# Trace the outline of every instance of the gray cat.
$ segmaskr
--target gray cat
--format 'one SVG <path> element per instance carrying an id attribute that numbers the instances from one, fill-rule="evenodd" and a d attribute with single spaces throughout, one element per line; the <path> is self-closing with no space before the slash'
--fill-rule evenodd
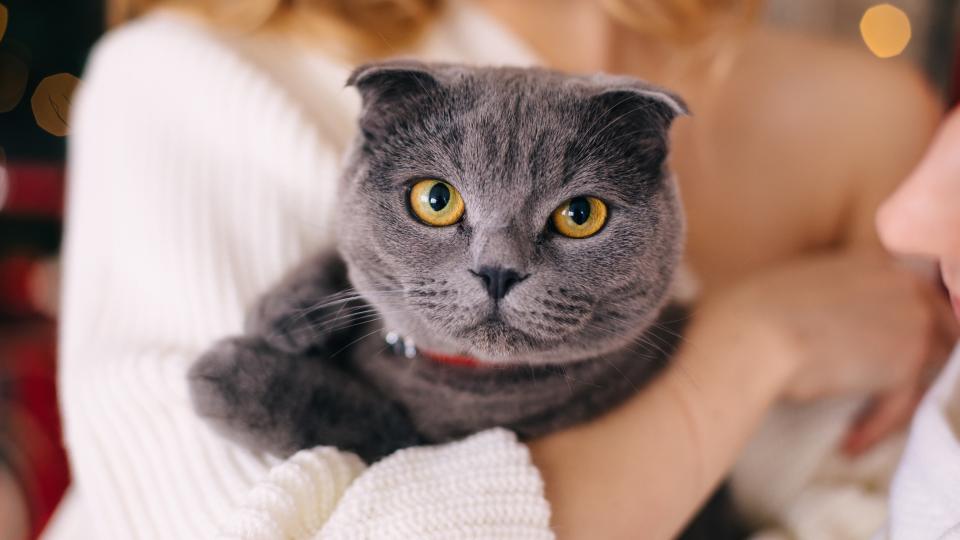
<path id="1" fill-rule="evenodd" d="M 477 68 L 456 65 L 391 62 L 358 68 L 348 80 L 364 98 L 359 131 L 339 190 L 338 253 L 327 253 L 307 262 L 265 296 L 249 318 L 246 334 L 220 342 L 197 361 L 189 375 L 195 409 L 222 433 L 250 447 L 283 455 L 315 445 L 332 445 L 373 461 L 403 447 L 451 440 L 498 425 L 529 438 L 587 420 L 627 399 L 667 361 L 677 342 L 683 315 L 666 304 L 681 251 L 683 222 L 675 184 L 666 170 L 669 126 L 687 108 L 676 95 L 628 77 L 571 76 L 541 69 Z"/>

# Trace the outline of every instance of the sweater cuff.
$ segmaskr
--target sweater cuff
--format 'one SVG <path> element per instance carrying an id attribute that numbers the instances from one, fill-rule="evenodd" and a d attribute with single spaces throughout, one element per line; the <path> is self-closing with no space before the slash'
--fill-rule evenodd
<path id="1" fill-rule="evenodd" d="M 501 429 L 492 429 L 459 441 L 438 446 L 411 448 L 399 451 L 373 465 L 350 486 L 318 537 L 324 539 L 359 538 L 471 538 L 553 539 L 549 526 L 550 512 L 539 471 L 533 466 L 527 447 L 518 442 L 514 433 Z"/>
<path id="2" fill-rule="evenodd" d="M 314 537 L 334 510 L 350 483 L 363 472 L 365 465 L 357 456 L 328 447 L 320 447 L 301 451 L 273 468 L 266 477 L 247 493 L 235 510 L 230 513 L 221 525 L 219 538 L 237 540 L 302 539 Z"/>

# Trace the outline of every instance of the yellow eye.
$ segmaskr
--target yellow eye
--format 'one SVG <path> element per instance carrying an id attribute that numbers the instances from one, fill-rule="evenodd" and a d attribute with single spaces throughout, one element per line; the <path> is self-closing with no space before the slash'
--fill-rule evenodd
<path id="1" fill-rule="evenodd" d="M 425 179 L 416 183 L 412 188 L 410 194 L 410 205 L 415 215 L 425 224 L 437 227 L 442 227 L 452 225 L 458 222 L 464 214 L 465 205 L 458 191 L 450 184 L 441 180 L 431 179 Z"/>
<path id="2" fill-rule="evenodd" d="M 607 218 L 607 206 L 600 200 L 593 197 L 576 197 L 564 203 L 553 212 L 551 219 L 554 226 L 559 233 L 570 238 L 585 238 L 595 234 L 605 225 Z"/>

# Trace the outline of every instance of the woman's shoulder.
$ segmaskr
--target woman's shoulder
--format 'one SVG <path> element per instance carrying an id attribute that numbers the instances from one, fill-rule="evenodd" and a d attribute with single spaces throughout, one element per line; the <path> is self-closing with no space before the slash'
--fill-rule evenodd
<path id="1" fill-rule="evenodd" d="M 333 156 L 341 154 L 353 136 L 358 98 L 343 88 L 348 68 L 331 60 L 321 51 L 253 34 L 241 34 L 219 29 L 179 12 L 157 11 L 108 32 L 93 49 L 73 111 L 75 139 L 117 136 L 121 133 L 138 133 L 139 141 L 120 141 L 124 146 L 149 144 L 159 137 L 176 137 L 186 147 L 202 146 L 213 152 L 257 153 L 265 147 L 287 146 L 298 149 L 308 143 Z M 222 147 L 229 138 L 231 149 Z"/>
<path id="2" fill-rule="evenodd" d="M 749 122 L 749 131 L 757 135 L 757 145 L 769 151 L 769 163 L 779 164 L 774 172 L 788 182 L 807 184 L 818 193 L 823 205 L 835 208 L 841 214 L 851 212 L 856 215 L 834 216 L 856 230 L 839 231 L 835 234 L 873 238 L 873 214 L 880 201 L 900 183 L 918 161 L 934 132 L 942 111 L 942 106 L 931 85 L 916 67 L 901 59 L 881 60 L 870 55 L 865 48 L 760 27 L 750 35 L 738 68 L 738 76 L 732 81 L 724 99 L 734 103 L 725 114 L 739 114 L 741 120 L 728 116 L 729 122 Z"/>
<path id="3" fill-rule="evenodd" d="M 128 113 L 131 121 L 143 120 L 155 112 L 164 111 L 157 117 L 171 119 L 183 111 L 187 95 L 202 99 L 202 93 L 212 85 L 228 90 L 232 79 L 236 79 L 243 71 L 235 49 L 219 38 L 215 31 L 184 14 L 165 11 L 157 11 L 108 31 L 93 48 L 82 77 L 83 82 L 77 106 L 81 122 L 87 110 L 92 110 L 91 114 Z"/>
<path id="4" fill-rule="evenodd" d="M 108 31 L 93 48 L 87 67 L 87 76 L 96 75 L 101 71 L 120 67 L 131 70 L 135 74 L 141 71 L 150 71 L 164 66 L 155 64 L 164 58 L 177 58 L 181 66 L 205 60 L 208 55 L 217 53 L 228 54 L 229 49 L 212 29 L 185 13 L 163 10 L 158 10 Z"/>
<path id="5" fill-rule="evenodd" d="M 816 230 L 815 238 L 803 241 L 815 245 L 852 238 L 873 238 L 873 214 L 877 205 L 910 171 L 933 134 L 941 110 L 936 95 L 917 69 L 902 60 L 880 60 L 853 46 L 762 27 L 750 31 L 714 98 L 701 116 L 710 133 L 710 140 L 726 175 L 741 187 L 781 195 L 783 207 L 814 209 L 802 213 L 803 231 Z"/>
<path id="6" fill-rule="evenodd" d="M 881 60 L 852 45 L 761 27 L 749 35 L 738 63 L 738 78 L 732 83 L 733 94 L 741 96 L 740 106 L 755 108 L 756 117 L 791 127 L 811 142 L 835 145 L 842 138 L 850 138 L 844 144 L 860 142 L 868 149 L 873 145 L 907 142 L 911 137 L 926 142 L 942 108 L 930 85 L 913 65 L 899 59 Z"/>

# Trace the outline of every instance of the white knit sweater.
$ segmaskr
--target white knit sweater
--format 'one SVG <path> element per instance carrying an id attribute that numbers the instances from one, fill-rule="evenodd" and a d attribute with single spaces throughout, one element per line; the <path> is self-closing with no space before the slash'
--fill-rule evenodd
<path id="1" fill-rule="evenodd" d="M 329 448 L 306 449 L 285 462 L 249 452 L 216 436 L 191 409 L 184 375 L 194 359 L 217 339 L 241 332 L 243 316 L 254 300 L 302 258 L 332 242 L 329 218 L 337 201 L 335 186 L 342 153 L 352 136 L 359 103 L 352 89 L 343 88 L 349 68 L 315 50 L 274 39 L 226 36 L 174 14 L 155 14 L 109 34 L 95 49 L 75 105 L 70 144 L 68 233 L 59 383 L 74 484 L 47 537 L 112 539 L 273 538 L 550 538 L 549 513 L 540 478 L 525 447 L 506 431 L 494 429 L 450 445 L 401 451 L 368 468 L 354 456 Z M 457 3 L 415 54 L 425 58 L 513 64 L 528 64 L 534 58 L 490 20 Z"/>

